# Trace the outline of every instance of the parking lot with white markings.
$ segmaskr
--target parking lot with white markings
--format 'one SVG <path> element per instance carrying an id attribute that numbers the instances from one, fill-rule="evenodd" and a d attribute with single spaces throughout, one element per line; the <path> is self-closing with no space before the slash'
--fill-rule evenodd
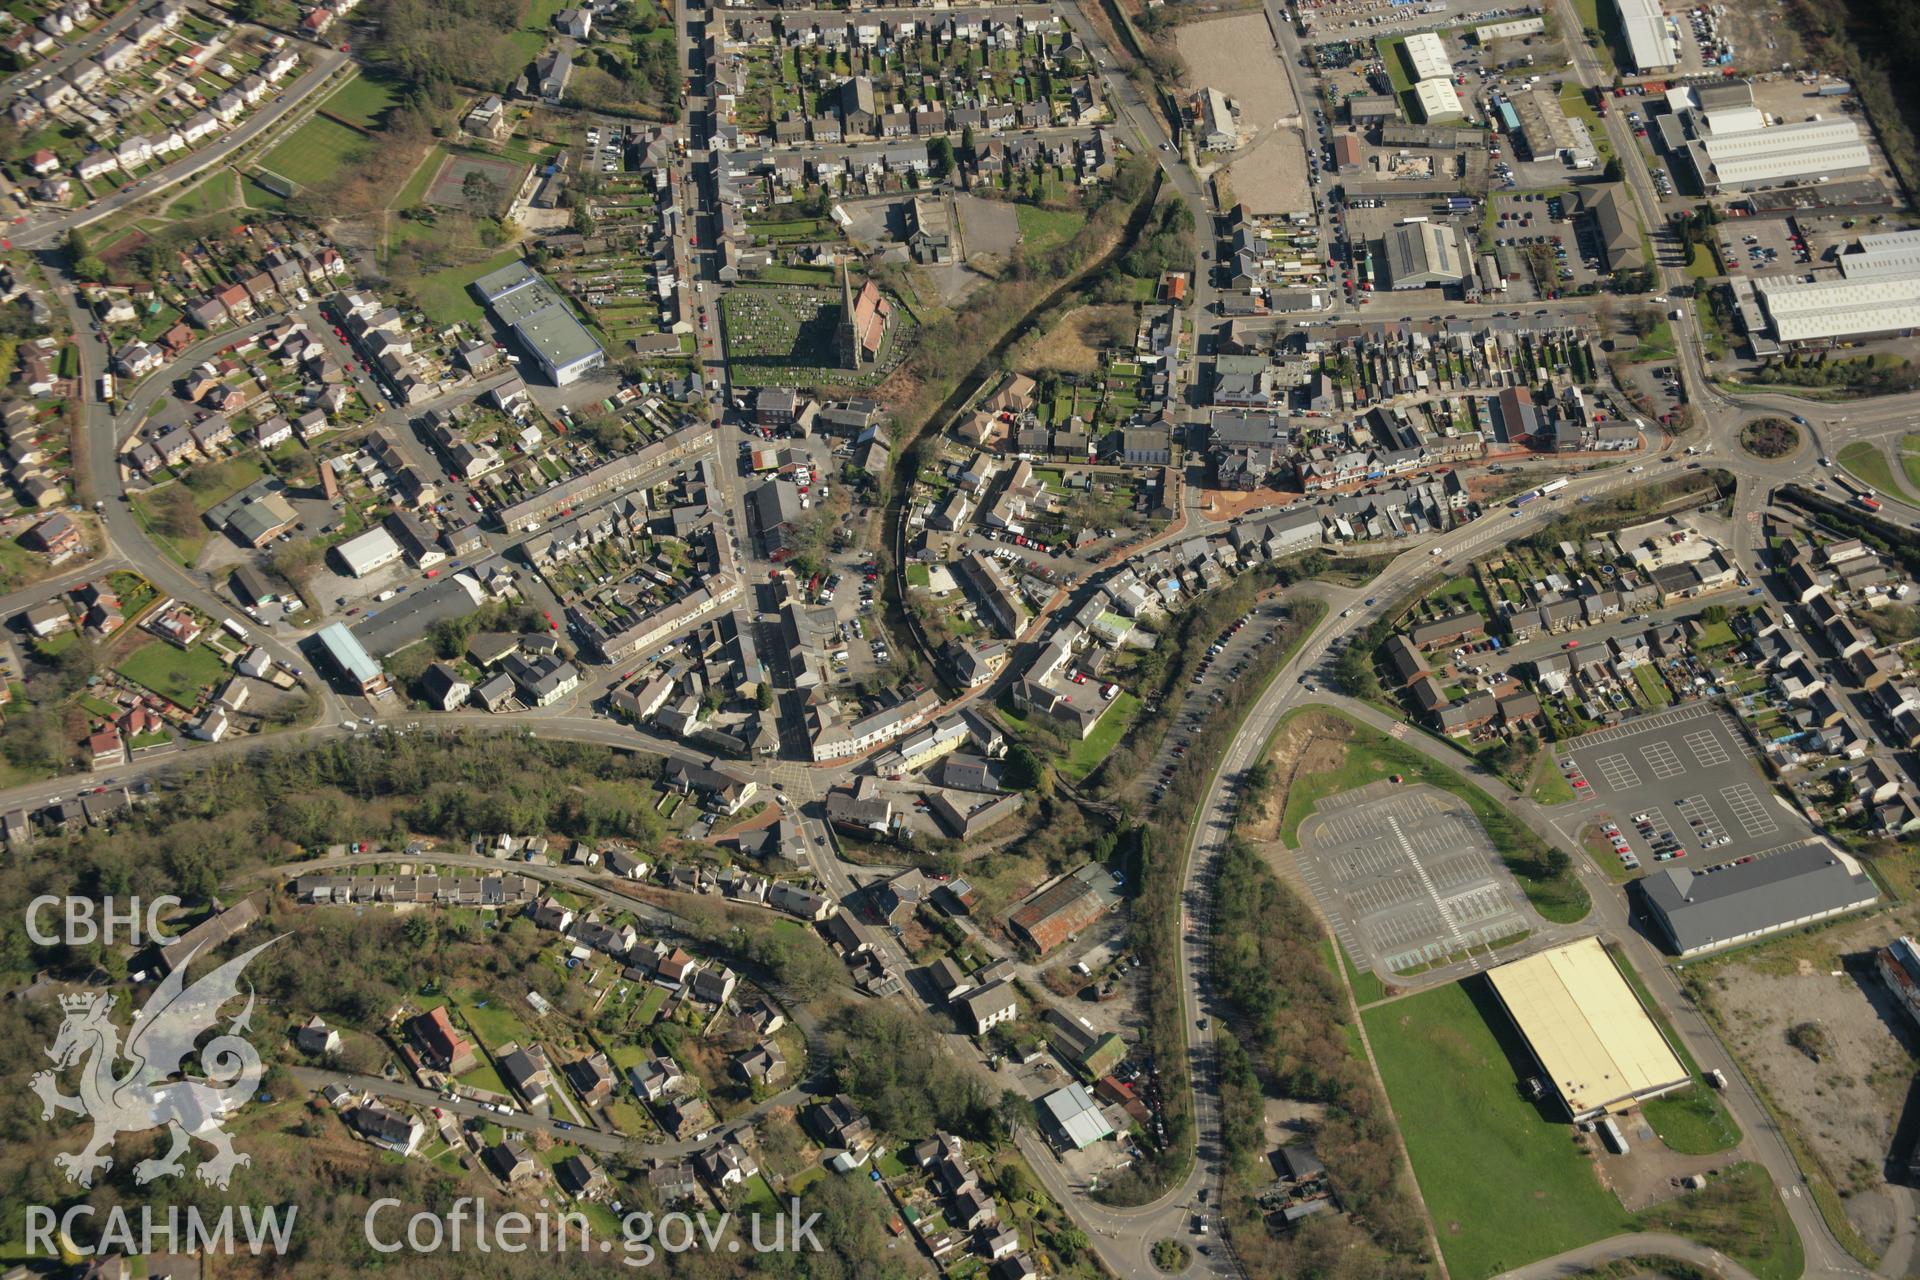
<path id="1" fill-rule="evenodd" d="M 1581 816 L 1598 821 L 1616 856 L 1629 871 L 1690 857 L 1709 865 L 1756 856 L 1802 839 L 1811 832 L 1803 817 L 1771 793 L 1736 725 L 1717 707 L 1702 703 L 1640 719 L 1559 745 L 1556 756 L 1567 778 L 1587 783 L 1575 788 L 1586 810 Z"/>
<path id="2" fill-rule="evenodd" d="M 1434 963 L 1471 948 L 1524 933 L 1532 926 L 1521 895 L 1471 810 L 1457 797 L 1426 787 L 1406 788 L 1382 781 L 1320 802 L 1320 810 L 1301 827 L 1300 872 L 1356 964 L 1377 969 L 1383 976 Z"/>

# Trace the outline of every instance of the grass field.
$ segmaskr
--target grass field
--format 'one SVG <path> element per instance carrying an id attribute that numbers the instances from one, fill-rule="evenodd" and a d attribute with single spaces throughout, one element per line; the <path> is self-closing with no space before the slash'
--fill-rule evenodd
<path id="1" fill-rule="evenodd" d="M 1845 446 L 1838 455 L 1838 462 L 1846 470 L 1878 492 L 1889 495 L 1912 505 L 1917 501 L 1895 476 L 1886 453 L 1876 444 L 1864 441 L 1857 441 Z M 1903 456 L 1903 473 L 1907 471 L 1907 459 Z"/>
<path id="2" fill-rule="evenodd" d="M 415 207 L 423 203 L 429 185 L 438 172 L 446 154 L 443 148 L 437 145 L 429 149 L 424 159 L 402 188 L 391 207 L 397 210 Z"/>
<path id="3" fill-rule="evenodd" d="M 212 651 L 200 645 L 184 651 L 156 638 L 130 653 L 115 668 L 121 675 L 184 708 L 191 709 L 199 703 L 205 690 L 221 681 L 226 675 L 226 667 Z"/>
<path id="4" fill-rule="evenodd" d="M 394 88 L 388 83 L 372 78 L 363 72 L 355 77 L 322 102 L 321 109 L 334 116 L 369 129 L 374 128 L 395 101 Z"/>
<path id="5" fill-rule="evenodd" d="M 1920 494 L 1920 433 L 1912 433 L 1902 437 L 1900 444 L 1900 459 L 1903 472 L 1911 489 Z"/>
<path id="6" fill-rule="evenodd" d="M 369 142 L 350 128 L 325 118 L 315 117 L 295 131 L 260 160 L 262 167 L 304 187 L 322 185 L 333 178 L 356 150 Z"/>
<path id="7" fill-rule="evenodd" d="M 167 208 L 168 216 L 182 220 L 192 220 L 233 208 L 240 203 L 236 174 L 229 169 L 221 168 L 176 198 Z"/>
<path id="8" fill-rule="evenodd" d="M 1091 774 L 1109 754 L 1135 718 L 1140 705 L 1139 699 L 1131 694 L 1123 692 L 1116 695 L 1113 705 L 1101 718 L 1090 735 L 1074 745 L 1058 766 L 1062 774 L 1077 782 Z M 1100 695 L 1091 679 L 1085 687 L 1095 697 Z"/>
<path id="9" fill-rule="evenodd" d="M 1501 1016 L 1483 979 L 1472 985 L 1454 984 L 1371 1009 L 1362 1017 L 1451 1273 L 1462 1279 L 1489 1276 L 1612 1234 L 1624 1228 L 1629 1217 L 1568 1139 L 1567 1128 L 1522 1096 L 1517 1086 L 1526 1052 Z"/>
<path id="10" fill-rule="evenodd" d="M 1085 214 L 1071 210 L 1050 210 L 1024 203 L 1016 205 L 1016 217 L 1021 240 L 1030 249 L 1037 252 L 1045 252 L 1066 243 L 1085 225 Z"/>
<path id="11" fill-rule="evenodd" d="M 1535 776 L 1530 794 L 1534 802 L 1546 805 L 1552 805 L 1572 802 L 1576 798 L 1574 790 L 1558 766 L 1555 754 L 1550 749 L 1542 752 L 1536 765 Z"/>
<path id="12" fill-rule="evenodd" d="M 485 318 L 484 311 L 466 287 L 481 276 L 519 260 L 524 255 L 519 248 L 510 248 L 480 263 L 446 269 L 423 278 L 416 287 L 419 304 L 430 319 L 443 326 L 458 323 L 481 325 Z"/>

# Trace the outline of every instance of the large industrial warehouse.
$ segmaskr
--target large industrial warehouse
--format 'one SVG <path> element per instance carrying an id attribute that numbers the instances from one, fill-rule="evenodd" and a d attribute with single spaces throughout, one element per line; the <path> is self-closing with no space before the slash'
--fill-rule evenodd
<path id="1" fill-rule="evenodd" d="M 1614 0 L 1634 71 L 1642 73 L 1656 73 L 1672 70 L 1678 63 L 1677 44 L 1671 23 L 1663 12 L 1660 0 Z"/>
<path id="2" fill-rule="evenodd" d="M 1491 969 L 1487 980 L 1573 1121 L 1579 1122 L 1626 1109 L 1642 1101 L 1684 1087 L 1692 1079 L 1598 939 L 1590 937 Z"/>
<path id="3" fill-rule="evenodd" d="M 1638 882 L 1645 904 L 1676 955 L 1688 956 L 1749 941 L 1873 904 L 1879 893 L 1857 862 L 1821 841 L 1812 842 L 1709 873 L 1666 867 Z"/>
<path id="4" fill-rule="evenodd" d="M 1459 283 L 1464 277 L 1466 267 L 1452 229 L 1444 225 L 1420 220 L 1392 227 L 1383 239 L 1383 254 L 1390 288 L 1396 290 L 1442 286 Z"/>

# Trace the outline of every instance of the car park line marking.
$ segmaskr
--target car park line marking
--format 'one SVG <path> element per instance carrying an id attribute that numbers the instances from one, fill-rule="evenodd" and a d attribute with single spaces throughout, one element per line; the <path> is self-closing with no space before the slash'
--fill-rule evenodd
<path id="1" fill-rule="evenodd" d="M 1721 793 L 1751 839 L 1776 833 L 1778 828 L 1760 799 L 1747 784 L 1743 783 L 1721 789 Z"/>
<path id="2" fill-rule="evenodd" d="M 1637 772 L 1624 754 L 1610 754 L 1596 759 L 1596 765 L 1609 787 L 1615 791 L 1627 791 L 1641 786 L 1641 780 Z"/>
<path id="3" fill-rule="evenodd" d="M 1641 748 L 1641 753 L 1648 762 L 1657 780 L 1665 780 L 1685 774 L 1686 769 L 1669 743 L 1664 740 L 1657 740 Z"/>
<path id="4" fill-rule="evenodd" d="M 1684 740 L 1702 766 L 1711 767 L 1727 763 L 1730 757 L 1711 729 L 1691 731 L 1684 736 Z"/>

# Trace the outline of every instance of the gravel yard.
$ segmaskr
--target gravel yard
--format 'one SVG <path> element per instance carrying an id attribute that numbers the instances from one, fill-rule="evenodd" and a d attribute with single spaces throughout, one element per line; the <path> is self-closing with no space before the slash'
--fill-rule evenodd
<path id="1" fill-rule="evenodd" d="M 1281 128 L 1264 134 L 1248 148 L 1243 148 L 1226 167 L 1227 181 L 1235 198 L 1254 216 L 1287 214 L 1313 209 L 1313 200 L 1308 181 L 1308 168 L 1303 139 L 1299 129 Z"/>
<path id="2" fill-rule="evenodd" d="M 1264 14 L 1257 12 L 1181 25 L 1178 30 L 1177 47 L 1187 66 L 1187 89 L 1196 92 L 1209 86 L 1227 95 L 1240 109 L 1239 123 L 1243 136 L 1256 137 L 1297 115 L 1298 107 Z"/>
<path id="3" fill-rule="evenodd" d="M 1889 936 L 1887 920 L 1877 918 L 1819 934 L 1792 948 L 1765 948 L 1713 965 L 1705 974 L 1711 1006 L 1738 1059 L 1793 1124 L 1843 1198 L 1848 1218 L 1875 1250 L 1886 1249 L 1905 1193 L 1885 1185 L 1882 1171 L 1894 1142 L 1895 1129 L 1915 1074 L 1915 1030 L 1874 971 L 1872 950 Z"/>

